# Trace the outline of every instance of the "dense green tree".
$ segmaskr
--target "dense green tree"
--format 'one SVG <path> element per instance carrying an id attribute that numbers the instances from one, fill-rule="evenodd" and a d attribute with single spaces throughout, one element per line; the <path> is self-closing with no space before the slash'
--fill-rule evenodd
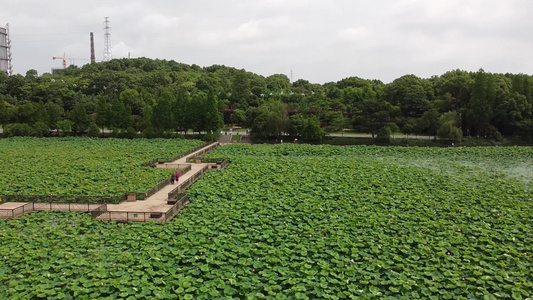
<path id="1" fill-rule="evenodd" d="M 109 120 L 109 124 L 111 128 L 124 129 L 124 130 L 132 126 L 132 117 L 131 108 L 120 101 L 115 99 L 111 102 L 110 109 L 108 112 Z"/>
<path id="2" fill-rule="evenodd" d="M 289 132 L 294 136 L 298 137 L 301 141 L 306 142 L 321 142 L 324 137 L 326 133 L 320 126 L 320 122 L 316 116 L 306 116 L 299 114 L 291 116 L 289 125 L 290 127 Z"/>
<path id="3" fill-rule="evenodd" d="M 420 126 L 420 125 L 418 121 L 420 120 L 413 118 L 407 118 L 403 123 L 402 129 L 401 129 L 404 134 L 409 135 L 411 134 L 420 132 L 420 130 L 418 129 L 424 125 Z"/>
<path id="4" fill-rule="evenodd" d="M 436 125 L 441 114 L 451 111 L 460 115 L 462 134 L 493 138 L 515 136 L 529 137 L 533 120 L 533 77 L 525 74 L 496 74 L 455 70 L 425 80 L 412 75 L 403 76 L 386 85 L 381 81 L 349 77 L 336 82 L 314 84 L 302 78 L 292 83 L 286 75 L 276 74 L 266 77 L 246 71 L 220 65 L 202 67 L 164 60 L 140 58 L 136 59 L 118 59 L 84 66 L 80 68 L 70 67 L 57 75 L 47 73 L 40 75 L 34 70 L 29 70 L 25 76 L 0 74 L 0 123 L 26 123 L 32 126 L 39 121 L 52 128 L 58 126 L 58 121 L 72 118 L 76 106 L 83 102 L 87 116 L 96 112 L 96 125 L 101 128 L 122 127 L 124 133 L 129 128 L 156 131 L 215 128 L 218 121 L 211 106 L 215 98 L 218 111 L 230 107 L 245 111 L 246 121 L 241 124 L 250 127 L 259 115 L 264 120 L 276 120 L 261 108 L 270 102 L 285 103 L 287 115 L 300 114 L 305 117 L 315 116 L 328 131 L 343 127 L 341 115 L 350 121 L 345 126 L 361 131 L 376 133 L 385 126 L 398 126 L 406 133 L 434 134 L 440 127 Z M 208 99 L 209 94 L 216 96 Z"/>
<path id="5" fill-rule="evenodd" d="M 230 100 L 231 105 L 241 109 L 245 109 L 249 105 L 248 100 L 250 96 L 251 92 L 250 87 L 250 82 L 248 74 L 243 70 L 239 70 L 235 72 L 232 78 L 232 86 Z"/>
<path id="6" fill-rule="evenodd" d="M 203 93 L 193 94 L 191 101 L 191 107 L 188 112 L 191 116 L 195 117 L 190 119 L 190 128 L 192 128 L 194 132 L 200 132 L 206 129 L 206 101 L 207 101 L 205 93 L 201 92 Z"/>
<path id="7" fill-rule="evenodd" d="M 17 123 L 22 123 L 33 124 L 39 121 L 46 121 L 46 112 L 43 105 L 38 103 L 34 103 L 29 101 L 24 101 L 20 103 L 15 114 L 11 115 L 13 116 Z"/>
<path id="8" fill-rule="evenodd" d="M 448 93 L 450 101 L 449 102 L 450 106 L 445 109 L 456 110 L 468 106 L 474 84 L 474 77 L 469 73 L 458 69 L 456 70 L 450 71 L 436 78 L 434 81 L 435 94 L 442 97 Z"/>
<path id="9" fill-rule="evenodd" d="M 104 97 L 99 97 L 96 110 L 96 125 L 102 128 L 111 128 L 111 104 L 107 102 L 106 98 Z"/>
<path id="10" fill-rule="evenodd" d="M 246 112 L 240 109 L 235 109 L 232 114 L 231 117 L 231 121 L 233 124 L 241 126 L 245 124 L 246 120 Z"/>
<path id="11" fill-rule="evenodd" d="M 131 109 L 131 113 L 135 115 L 140 115 L 144 104 L 141 96 L 136 90 L 132 89 L 126 89 L 120 93 L 119 99 L 125 106 L 129 106 Z"/>
<path id="12" fill-rule="evenodd" d="M 10 112 L 4 100 L 0 99 L 0 125 L 4 125 L 8 123 L 10 118 Z"/>
<path id="13" fill-rule="evenodd" d="M 333 111 L 328 113 L 326 117 L 327 119 L 327 124 L 328 124 L 326 128 L 328 132 L 334 132 L 343 131 L 347 123 L 346 119 L 343 115 L 341 111 Z"/>
<path id="14" fill-rule="evenodd" d="M 291 87 L 290 81 L 288 77 L 286 75 L 282 74 L 275 74 L 267 77 L 265 80 L 267 87 L 268 90 L 273 93 L 279 93 L 283 91 L 289 91 Z"/>
<path id="15" fill-rule="evenodd" d="M 173 106 L 173 117 L 174 122 L 173 126 L 177 129 L 186 131 L 193 128 L 196 118 L 194 105 L 196 105 L 191 98 L 189 92 L 185 92 L 181 91 L 176 96 L 176 100 Z"/>
<path id="16" fill-rule="evenodd" d="M 205 110 L 203 114 L 205 117 L 204 125 L 204 129 L 208 132 L 215 133 L 219 132 L 223 125 L 222 115 L 218 110 L 218 101 L 214 93 L 208 93 L 205 103 Z"/>
<path id="17" fill-rule="evenodd" d="M 28 124 L 24 123 L 15 123 L 5 126 L 4 131 L 4 135 L 8 137 L 19 136 L 31 136 L 35 133 L 34 132 L 33 128 Z"/>
<path id="18" fill-rule="evenodd" d="M 423 133 L 431 135 L 436 135 L 437 133 L 438 128 L 439 124 L 438 122 L 440 115 L 438 111 L 434 108 L 433 108 L 426 111 L 417 122 L 416 128 L 416 132 L 419 133 Z"/>
<path id="19" fill-rule="evenodd" d="M 0 72 L 0 96 L 8 94 L 8 90 L 9 76 L 4 72 Z"/>
<path id="20" fill-rule="evenodd" d="M 157 102 L 152 108 L 152 115 L 151 119 L 153 127 L 160 130 L 167 130 L 172 129 L 173 119 L 173 115 L 172 106 L 174 101 L 174 97 L 167 89 L 163 89 L 161 93 Z"/>
<path id="21" fill-rule="evenodd" d="M 94 118 L 91 118 L 90 123 L 88 129 L 88 133 L 86 134 L 90 137 L 98 137 L 100 133 L 100 128 L 98 127 Z"/>
<path id="22" fill-rule="evenodd" d="M 387 100 L 393 105 L 399 106 L 404 117 L 410 117 L 419 118 L 429 107 L 429 101 L 432 97 L 433 91 L 430 84 L 427 80 L 421 79 L 413 75 L 405 75 L 395 80 L 386 87 L 386 94 Z"/>
<path id="23" fill-rule="evenodd" d="M 75 105 L 73 109 L 70 113 L 70 119 L 72 122 L 72 131 L 75 133 L 82 133 L 86 131 L 87 131 L 91 121 L 90 116 L 87 112 L 86 108 L 86 104 L 84 102 L 80 102 Z"/>
<path id="24" fill-rule="evenodd" d="M 9 76 L 7 82 L 7 94 L 8 94 L 18 99 L 24 99 L 24 87 L 26 83 L 25 77 L 19 74 Z"/>
<path id="25" fill-rule="evenodd" d="M 39 137 L 49 136 L 50 134 L 50 128 L 48 125 L 41 121 L 39 121 L 32 125 L 32 136 Z"/>
<path id="26" fill-rule="evenodd" d="M 285 106 L 279 101 L 277 102 L 272 102 L 266 103 L 259 108 L 259 114 L 254 119 L 251 128 L 251 138 L 257 140 L 265 140 L 276 137 L 281 139 L 281 135 L 288 130 L 288 115 Z"/>
<path id="27" fill-rule="evenodd" d="M 462 138 L 462 132 L 459 126 L 460 126 L 461 122 L 459 114 L 456 112 L 448 112 L 444 114 L 439 118 L 439 127 L 436 135 L 440 138 L 455 141 L 460 141 Z"/>
<path id="28" fill-rule="evenodd" d="M 385 143 L 387 144 L 391 142 L 392 138 L 392 131 L 390 127 L 388 126 L 384 126 L 378 130 L 376 137 L 376 141 L 380 143 Z"/>
<path id="29" fill-rule="evenodd" d="M 57 104 L 52 102 L 47 102 L 44 106 L 47 116 L 47 123 L 46 123 L 49 128 L 56 129 L 57 127 L 57 122 L 61 120 L 63 118 L 64 112 L 63 108 Z"/>
<path id="30" fill-rule="evenodd" d="M 352 118 L 352 123 L 355 129 L 362 132 L 367 132 L 371 133 L 373 138 L 376 133 L 388 123 L 390 122 L 394 113 L 394 108 L 387 102 L 383 100 L 363 100 L 357 107 L 358 111 L 357 115 Z"/>
<path id="31" fill-rule="evenodd" d="M 490 121 L 493 115 L 493 111 L 492 111 L 496 96 L 496 88 L 494 78 L 491 74 L 486 73 L 481 69 L 476 75 L 475 82 L 469 107 L 468 106 L 467 117 L 469 121 L 469 129 L 478 136 L 485 136 L 490 125 Z"/>
<path id="32" fill-rule="evenodd" d="M 57 128 L 60 134 L 63 135 L 72 131 L 72 125 L 73 127 L 72 121 L 71 121 L 67 119 L 63 119 L 65 120 L 58 121 L 57 124 Z"/>
<path id="33" fill-rule="evenodd" d="M 251 127 L 255 119 L 261 112 L 261 110 L 257 107 L 250 107 L 245 111 L 246 117 L 245 126 L 247 127 Z"/>

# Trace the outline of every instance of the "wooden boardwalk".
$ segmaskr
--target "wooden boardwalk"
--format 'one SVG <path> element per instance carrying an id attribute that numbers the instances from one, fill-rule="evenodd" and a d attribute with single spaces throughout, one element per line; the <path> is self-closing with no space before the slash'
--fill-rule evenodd
<path id="1" fill-rule="evenodd" d="M 167 168 L 174 169 L 188 165 L 192 168 L 182 175 L 176 183 L 167 185 L 155 193 L 144 200 L 124 201 L 118 204 L 109 204 L 102 206 L 102 204 L 95 204 L 91 206 L 87 204 L 79 204 L 87 206 L 87 209 L 72 209 L 77 205 L 73 203 L 72 205 L 50 204 L 50 209 L 39 209 L 40 210 L 71 211 L 80 211 L 91 212 L 93 218 L 101 220 L 129 222 L 127 221 L 153 221 L 166 222 L 173 218 L 188 202 L 188 198 L 181 201 L 170 201 L 175 203 L 169 204 L 169 197 L 169 193 L 173 197 L 177 194 L 176 191 L 180 192 L 189 187 L 192 183 L 200 178 L 206 171 L 220 168 L 221 166 L 214 163 L 190 163 L 187 161 L 220 146 L 220 143 L 213 143 L 171 162 L 156 165 L 157 168 Z M 0 204 L 0 218 L 13 218 L 28 214 L 38 209 L 33 209 L 32 203 L 19 202 L 9 202 Z M 91 207 L 95 209 L 91 211 Z M 38 206 L 38 203 L 33 203 Z"/>

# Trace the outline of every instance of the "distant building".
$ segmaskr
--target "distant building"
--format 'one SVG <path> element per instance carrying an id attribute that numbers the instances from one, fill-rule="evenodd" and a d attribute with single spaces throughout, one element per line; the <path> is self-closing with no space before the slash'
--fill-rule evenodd
<path id="1" fill-rule="evenodd" d="M 57 75 L 63 72 L 64 72 L 65 69 L 52 68 L 51 71 L 51 72 L 53 75 Z"/>
<path id="2" fill-rule="evenodd" d="M 2 71 L 8 74 L 12 74 L 11 58 L 10 45 L 9 32 L 9 28 L 7 24 L 6 27 L 0 27 L 0 71 Z"/>

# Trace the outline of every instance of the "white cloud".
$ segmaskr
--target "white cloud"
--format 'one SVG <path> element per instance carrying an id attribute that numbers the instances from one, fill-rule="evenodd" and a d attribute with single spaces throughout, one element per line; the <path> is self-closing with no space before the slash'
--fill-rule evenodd
<path id="1" fill-rule="evenodd" d="M 533 1 L 523 0 L 383 0 L 379 1 L 325 0 L 259 0 L 253 1 L 231 0 L 210 1 L 206 0 L 186 1 L 154 0 L 94 0 L 89 2 L 55 1 L 6 0 L 0 11 L 0 24 L 11 23 L 13 45 L 13 61 L 15 72 L 23 74 L 32 67 L 41 73 L 60 63 L 50 58 L 64 53 L 73 58 L 89 58 L 89 31 L 95 32 L 96 56 L 101 59 L 103 51 L 103 17 L 110 16 L 112 53 L 114 57 L 126 57 L 130 51 L 133 57 L 144 56 L 204 65 L 221 64 L 241 68 L 267 76 L 276 73 L 289 74 L 292 68 L 297 77 L 316 82 L 336 81 L 348 76 L 380 79 L 386 82 L 410 73 L 425 77 L 457 68 L 476 70 L 481 67 L 490 72 L 531 73 L 530 53 L 533 49 L 533 37 L 530 33 L 533 23 L 530 13 L 533 9 Z"/>
<path id="2" fill-rule="evenodd" d="M 338 35 L 340 38 L 345 40 L 352 41 L 358 41 L 371 38 L 370 33 L 366 27 L 362 26 L 355 28 L 354 27 L 346 28 L 339 30 Z"/>

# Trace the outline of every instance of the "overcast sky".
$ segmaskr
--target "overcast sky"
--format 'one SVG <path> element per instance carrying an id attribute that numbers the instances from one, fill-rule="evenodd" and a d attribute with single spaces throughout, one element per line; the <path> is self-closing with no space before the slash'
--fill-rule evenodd
<path id="1" fill-rule="evenodd" d="M 29 69 L 36 69 L 40 74 L 61 67 L 61 60 L 52 60 L 52 56 L 62 56 L 64 52 L 77 65 L 85 64 L 90 57 L 89 32 L 94 32 L 97 61 L 103 59 L 104 35 L 104 17 L 110 17 L 112 58 L 143 57 L 164 59 L 203 66 L 219 64 L 247 70 L 265 76 L 282 73 L 290 77 L 292 69 L 293 80 L 306 79 L 313 83 L 336 81 L 352 76 L 389 82 L 403 75 L 412 74 L 425 78 L 458 68 L 469 71 L 475 71 L 482 67 L 487 72 L 533 74 L 533 0 L 261 0 L 84 0 L 3 0 L 0 4 L 0 26 L 10 23 L 14 72 L 24 74 Z"/>

